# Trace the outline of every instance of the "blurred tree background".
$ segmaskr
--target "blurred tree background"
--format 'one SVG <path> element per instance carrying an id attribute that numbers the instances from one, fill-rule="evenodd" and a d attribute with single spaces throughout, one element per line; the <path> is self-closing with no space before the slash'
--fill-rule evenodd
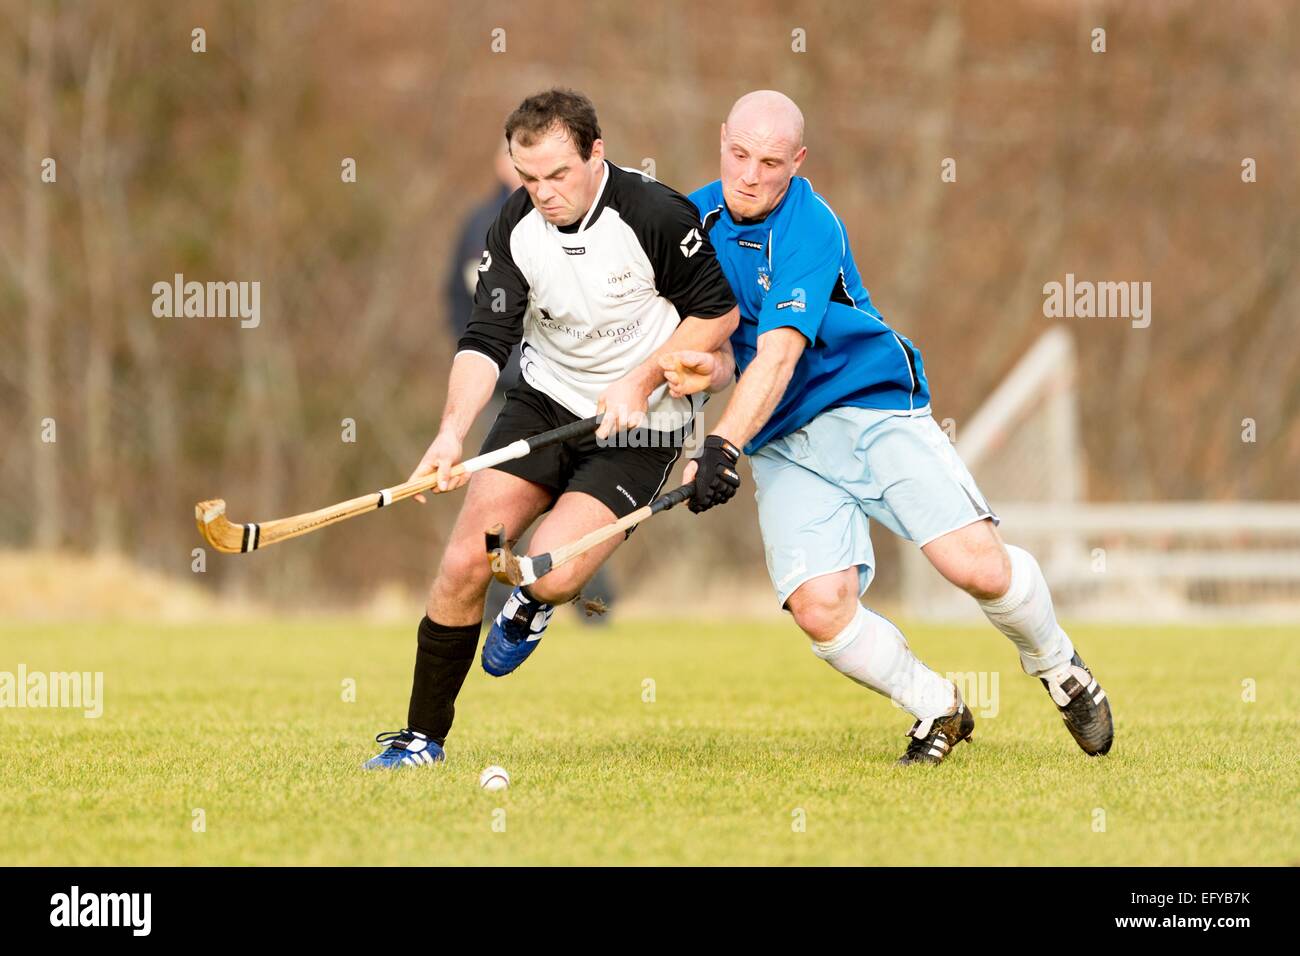
<path id="1" fill-rule="evenodd" d="M 610 158 L 627 167 L 653 161 L 657 177 L 685 193 L 717 176 L 717 128 L 733 99 L 752 88 L 778 88 L 795 98 L 807 116 L 808 176 L 846 222 L 864 280 L 885 318 L 922 348 L 939 418 L 969 416 L 1051 321 L 1042 316 L 1043 284 L 1065 278 L 1152 282 L 1152 325 L 1140 330 L 1119 319 L 1066 319 L 1079 344 L 1088 494 L 1093 500 L 1294 499 L 1300 466 L 1300 288 L 1292 269 L 1300 238 L 1300 15 L 1291 3 L 843 2 L 654 3 L 246 2 L 0 2 L 0 417 L 0 542 L 5 548 L 115 554 L 171 575 L 190 575 L 194 501 L 223 495 L 236 522 L 294 514 L 404 480 L 436 430 L 453 345 L 442 296 L 459 219 L 493 190 L 491 163 L 505 115 L 526 94 L 556 83 L 586 91 L 597 103 Z M 458 505 L 447 499 L 383 511 L 257 555 L 208 559 L 206 586 L 297 606 L 348 603 L 389 580 L 424 588 Z M 751 494 L 699 521 L 682 512 L 640 531 L 614 561 L 626 592 L 699 590 L 740 581 L 766 587 Z M 261 326 L 244 330 L 236 319 L 154 318 L 152 285 L 179 272 L 188 280 L 261 282 Z M 882 546 L 879 587 L 890 587 L 890 551 Z M 956 159 L 957 182 L 940 181 L 944 158 Z M 1240 440 L 1245 417 L 1257 421 L 1257 442 Z M 1244 158 L 1256 161 L 1258 183 L 1242 182 Z M 191 51 L 193 29 L 206 30 L 206 53 Z M 343 159 L 356 160 L 356 183 L 341 181 Z M 41 181 L 44 158 L 56 160 L 56 182 Z M 345 418 L 356 420 L 356 442 L 340 440 Z M 1106 29 L 1106 52 L 1092 52 L 1096 27 Z M 55 420 L 57 441 L 43 441 L 43 420 Z"/>

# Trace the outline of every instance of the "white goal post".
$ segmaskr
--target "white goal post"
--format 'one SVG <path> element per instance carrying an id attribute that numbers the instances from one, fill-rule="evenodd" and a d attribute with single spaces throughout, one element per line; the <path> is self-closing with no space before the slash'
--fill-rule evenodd
<path id="1" fill-rule="evenodd" d="M 1090 503 L 1085 500 L 1085 459 L 1079 431 L 1076 355 L 1070 334 L 1059 325 L 1042 336 L 964 427 L 955 428 L 955 445 L 1002 524 L 1003 538 L 1031 550 L 1043 566 L 1059 613 L 1067 617 L 1130 621 L 1235 619 L 1300 620 L 1300 502 L 1206 502 Z M 922 620 L 972 621 L 983 618 L 973 601 L 943 580 L 916 547 L 902 546 L 902 598 L 907 614 Z"/>

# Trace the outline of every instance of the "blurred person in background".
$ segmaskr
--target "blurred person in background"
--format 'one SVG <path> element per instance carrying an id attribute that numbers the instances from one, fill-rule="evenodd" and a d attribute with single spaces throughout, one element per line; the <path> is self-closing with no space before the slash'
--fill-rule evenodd
<path id="1" fill-rule="evenodd" d="M 457 343 L 467 331 L 474 305 L 474 296 L 479 274 L 478 269 L 483 260 L 487 233 L 511 195 L 523 185 L 510 157 L 507 145 L 503 144 L 494 155 L 493 168 L 498 184 L 492 195 L 473 208 L 463 220 L 449 265 L 446 292 L 446 315 L 453 343 Z M 504 399 L 504 394 L 518 382 L 519 374 L 520 348 L 515 346 L 496 383 L 492 402 L 488 410 L 494 416 Z"/>

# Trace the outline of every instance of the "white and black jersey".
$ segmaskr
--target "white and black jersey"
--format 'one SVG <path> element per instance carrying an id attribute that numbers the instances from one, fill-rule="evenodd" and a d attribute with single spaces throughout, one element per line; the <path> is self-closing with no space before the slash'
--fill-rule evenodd
<path id="1" fill-rule="evenodd" d="M 582 221 L 562 228 L 546 221 L 522 187 L 509 198 L 488 234 L 469 324 L 458 349 L 480 353 L 502 368 L 515 344 L 522 342 L 521 374 L 525 381 L 581 418 L 593 416 L 599 395 L 655 352 L 670 336 L 684 317 L 717 318 L 733 309 L 736 301 L 700 223 L 697 208 L 682 195 L 654 180 L 606 161 L 597 198 Z M 648 428 L 671 432 L 689 423 L 702 398 L 672 399 L 664 384 L 650 395 Z"/>

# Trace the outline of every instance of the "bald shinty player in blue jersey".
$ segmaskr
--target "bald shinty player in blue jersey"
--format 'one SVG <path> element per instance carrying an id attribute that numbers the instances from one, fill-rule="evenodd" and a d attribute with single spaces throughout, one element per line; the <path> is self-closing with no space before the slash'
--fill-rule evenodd
<path id="1" fill-rule="evenodd" d="M 723 389 L 740 374 L 722 418 L 685 474 L 696 486 L 691 508 L 698 513 L 731 499 L 740 447 L 750 455 L 770 576 L 781 603 L 811 640 L 814 654 L 857 683 L 890 697 L 915 717 L 900 764 L 941 763 L 957 743 L 970 738 L 975 721 L 955 685 L 917 659 L 897 626 L 859 603 L 875 571 L 868 527 L 873 518 L 919 547 L 943 577 L 972 596 L 995 627 L 1016 645 L 1024 672 L 1041 680 L 1078 745 L 1089 755 L 1106 754 L 1114 738 L 1110 703 L 1056 619 L 1048 586 L 1032 554 L 1002 542 L 994 515 L 951 444 L 930 415 L 928 385 L 918 349 L 884 322 L 861 282 L 843 223 L 798 171 L 806 156 L 802 113 L 790 99 L 775 91 L 756 91 L 737 100 L 721 128 L 721 178 L 690 195 L 741 309 L 741 321 L 727 346 L 716 352 L 677 352 L 660 359 L 674 396 Z"/>

